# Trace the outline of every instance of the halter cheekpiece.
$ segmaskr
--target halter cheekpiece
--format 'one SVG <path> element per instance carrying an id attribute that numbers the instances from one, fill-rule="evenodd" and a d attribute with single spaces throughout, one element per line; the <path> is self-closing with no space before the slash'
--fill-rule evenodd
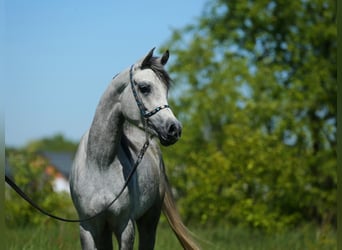
<path id="1" fill-rule="evenodd" d="M 131 86 L 133 93 L 135 99 L 137 104 L 140 111 L 141 116 L 145 119 L 147 119 L 163 109 L 168 108 L 170 108 L 168 104 L 162 105 L 157 107 L 151 111 L 148 111 L 148 110 L 143 103 L 141 99 L 136 90 L 136 83 L 133 79 L 133 66 L 135 65 L 132 65 L 130 69 L 130 80 Z"/>

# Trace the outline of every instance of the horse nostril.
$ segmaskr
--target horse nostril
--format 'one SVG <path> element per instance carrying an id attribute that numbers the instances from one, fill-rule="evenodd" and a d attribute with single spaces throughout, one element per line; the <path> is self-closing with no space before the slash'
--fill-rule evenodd
<path id="1" fill-rule="evenodd" d="M 175 124 L 171 124 L 168 131 L 168 134 L 174 136 L 176 133 L 176 128 Z"/>
<path id="2" fill-rule="evenodd" d="M 178 138 L 179 136 L 180 138 L 181 132 L 181 126 L 179 124 L 175 123 L 171 123 L 168 130 L 168 135 L 174 137 Z"/>

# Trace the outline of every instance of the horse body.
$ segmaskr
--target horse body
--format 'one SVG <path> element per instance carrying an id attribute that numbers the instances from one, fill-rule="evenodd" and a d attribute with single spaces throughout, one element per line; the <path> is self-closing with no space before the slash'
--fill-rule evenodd
<path id="1" fill-rule="evenodd" d="M 70 186 L 72 198 L 80 218 L 86 218 L 102 211 L 117 197 L 127 178 L 147 137 L 151 135 L 158 136 L 161 143 L 166 146 L 175 143 L 180 135 L 181 126 L 167 105 L 159 106 L 167 102 L 167 84 L 162 82 L 164 71 L 154 71 L 153 66 L 161 66 L 165 64 L 168 57 L 168 53 L 159 58 L 152 57 L 153 49 L 145 58 L 137 63 L 129 70 L 125 70 L 114 78 L 102 97 L 97 108 L 94 119 L 90 128 L 82 138 L 75 158 L 70 179 Z M 135 230 L 135 222 L 139 232 L 139 249 L 153 249 L 154 245 L 157 226 L 163 205 L 165 190 L 169 189 L 167 182 L 161 152 L 157 140 L 154 138 L 150 140 L 150 145 L 127 187 L 114 203 L 103 213 L 93 219 L 79 223 L 82 249 L 112 249 L 112 232 L 114 232 L 119 244 L 119 249 L 133 249 Z M 145 108 L 150 110 L 155 107 L 159 107 L 147 120 L 143 119 L 140 107 L 138 107 L 129 84 L 134 82 L 139 93 L 139 97 Z M 173 226 L 173 229 L 183 245 L 180 234 Z M 163 208 L 168 213 L 174 213 L 178 216 L 177 212 Z M 171 192 L 166 192 L 169 196 Z"/>
<path id="2" fill-rule="evenodd" d="M 150 244 L 154 244 L 154 239 L 155 231 L 160 214 L 164 193 L 164 168 L 162 164 L 157 143 L 153 140 L 142 161 L 137 169 L 135 174 L 122 194 L 114 204 L 107 210 L 106 214 L 99 217 L 93 220 L 81 223 L 81 235 L 82 247 L 85 249 L 112 249 L 111 241 L 111 234 L 105 234 L 105 231 L 114 232 L 122 249 L 132 249 L 133 245 L 125 246 L 122 244 L 126 243 L 133 244 L 134 231 L 133 222 L 138 220 L 148 213 L 151 218 L 147 221 L 155 220 L 153 227 L 137 223 L 139 231 L 146 233 L 145 240 L 147 236 L 152 237 Z M 83 138 L 81 149 L 76 155 L 83 155 L 75 161 L 74 170 L 72 175 L 74 180 L 72 183 L 73 187 L 72 195 L 79 214 L 80 218 L 85 218 L 101 211 L 117 196 L 119 191 L 123 186 L 134 161 L 134 157 L 138 154 L 139 149 L 131 146 L 133 142 L 138 146 L 141 146 L 134 140 L 128 142 L 129 138 L 123 139 L 122 144 L 127 144 L 118 146 L 118 153 L 113 162 L 105 169 L 95 169 L 91 163 L 87 163 L 87 159 L 83 156 L 86 149 L 87 139 L 88 133 Z M 152 249 L 147 247 L 148 243 L 144 243 L 145 249 Z M 135 131 L 134 134 L 138 133 L 142 131 Z M 103 242 L 107 244 L 102 247 Z"/>

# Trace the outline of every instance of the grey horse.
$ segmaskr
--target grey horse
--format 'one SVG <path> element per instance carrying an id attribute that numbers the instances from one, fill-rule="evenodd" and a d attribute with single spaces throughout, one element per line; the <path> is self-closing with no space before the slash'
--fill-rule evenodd
<path id="1" fill-rule="evenodd" d="M 175 205 L 167 178 L 160 148 L 157 137 L 162 145 L 167 146 L 175 143 L 181 135 L 181 125 L 167 104 L 167 95 L 170 83 L 170 78 L 164 67 L 169 57 L 168 50 L 160 57 L 153 57 L 153 48 L 145 57 L 114 77 L 98 104 L 94 118 L 90 128 L 81 139 L 73 164 L 70 180 L 71 195 L 80 219 L 100 214 L 93 219 L 80 222 L 80 234 L 82 249 L 112 249 L 112 232 L 115 235 L 120 249 L 133 249 L 136 226 L 139 234 L 139 249 L 154 249 L 157 226 L 162 210 L 184 249 L 198 249 L 180 218 Z M 147 140 L 149 140 L 149 147 L 125 189 L 120 194 L 120 190 L 124 187 L 125 181 L 136 161 L 139 153 Z M 108 206 L 118 195 L 117 199 L 113 204 Z"/>

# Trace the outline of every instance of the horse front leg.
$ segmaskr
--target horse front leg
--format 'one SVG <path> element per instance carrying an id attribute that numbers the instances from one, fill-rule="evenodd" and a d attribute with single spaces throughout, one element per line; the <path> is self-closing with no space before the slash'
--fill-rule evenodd
<path id="1" fill-rule="evenodd" d="M 80 224 L 80 233 L 81 245 L 83 250 L 111 250 L 113 249 L 112 242 L 112 233 L 108 227 L 103 223 L 95 223 L 85 222 Z"/>
<path id="2" fill-rule="evenodd" d="M 135 234 L 134 222 L 130 219 L 126 225 L 124 226 L 120 232 L 115 233 L 119 244 L 119 249 L 122 250 L 133 250 Z"/>
<path id="3" fill-rule="evenodd" d="M 142 217 L 137 220 L 137 225 L 139 233 L 139 250 L 150 250 L 154 249 L 155 242 L 156 236 L 156 232 L 161 212 L 161 206 L 159 205 L 155 205 L 146 212 Z"/>

